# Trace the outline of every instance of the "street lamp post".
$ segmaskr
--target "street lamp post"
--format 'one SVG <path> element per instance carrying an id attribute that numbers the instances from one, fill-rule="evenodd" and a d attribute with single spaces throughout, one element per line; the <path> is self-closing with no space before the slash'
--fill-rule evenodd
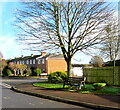
<path id="1" fill-rule="evenodd" d="M 2 60 L 3 56 L 0 50 L 0 76 L 2 76 Z"/>

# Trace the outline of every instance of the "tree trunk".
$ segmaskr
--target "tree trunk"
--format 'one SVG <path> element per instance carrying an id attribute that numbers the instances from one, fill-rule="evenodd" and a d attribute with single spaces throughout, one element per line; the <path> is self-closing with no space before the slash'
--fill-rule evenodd
<path id="1" fill-rule="evenodd" d="M 70 58 L 67 62 L 67 77 L 70 77 L 71 75 L 71 67 L 72 67 L 71 63 L 71 59 Z"/>
<path id="2" fill-rule="evenodd" d="M 13 72 L 14 70 L 14 76 L 16 76 L 16 70 L 14 68 Z"/>
<path id="3" fill-rule="evenodd" d="M 23 70 L 20 70 L 21 76 L 23 76 Z"/>

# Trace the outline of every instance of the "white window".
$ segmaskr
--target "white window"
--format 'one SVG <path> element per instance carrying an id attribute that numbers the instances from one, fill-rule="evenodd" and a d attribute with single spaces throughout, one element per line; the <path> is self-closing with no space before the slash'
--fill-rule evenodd
<path id="1" fill-rule="evenodd" d="M 17 61 L 17 64 L 19 64 L 19 61 Z"/>
<path id="2" fill-rule="evenodd" d="M 30 64 L 32 64 L 32 58 L 30 61 Z"/>
<path id="3" fill-rule="evenodd" d="M 24 65 L 24 61 L 22 61 L 23 66 Z"/>
<path id="4" fill-rule="evenodd" d="M 42 60 L 42 64 L 44 64 L 45 63 L 43 58 Z"/>
<path id="5" fill-rule="evenodd" d="M 26 63 L 29 64 L 29 60 L 27 60 Z"/>
<path id="6" fill-rule="evenodd" d="M 42 69 L 42 72 L 45 72 L 45 69 Z"/>
<path id="7" fill-rule="evenodd" d="M 39 58 L 38 63 L 39 65 L 41 61 L 41 60 Z"/>
<path id="8" fill-rule="evenodd" d="M 35 64 L 35 59 L 33 59 L 33 64 Z"/>

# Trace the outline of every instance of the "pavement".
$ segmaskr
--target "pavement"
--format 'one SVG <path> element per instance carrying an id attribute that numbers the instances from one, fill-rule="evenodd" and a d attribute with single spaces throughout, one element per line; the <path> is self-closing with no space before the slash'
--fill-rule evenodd
<path id="1" fill-rule="evenodd" d="M 81 94 L 81 93 L 65 91 L 59 90 L 48 89 L 40 87 L 36 87 L 32 86 L 32 83 L 27 83 L 23 84 L 19 84 L 12 87 L 12 91 L 13 89 L 14 91 L 26 94 L 35 96 L 45 98 L 52 100 L 58 101 L 62 102 L 76 105 L 81 106 L 82 106 L 95 109 L 100 110 L 120 110 L 120 95 L 112 95 L 90 94 Z"/>

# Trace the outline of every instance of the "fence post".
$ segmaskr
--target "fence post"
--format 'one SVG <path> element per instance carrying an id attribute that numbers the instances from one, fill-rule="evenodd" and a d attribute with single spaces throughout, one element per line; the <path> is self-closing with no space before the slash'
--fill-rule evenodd
<path id="1" fill-rule="evenodd" d="M 115 66 L 113 66 L 113 86 L 114 84 L 114 76 L 115 70 Z"/>

